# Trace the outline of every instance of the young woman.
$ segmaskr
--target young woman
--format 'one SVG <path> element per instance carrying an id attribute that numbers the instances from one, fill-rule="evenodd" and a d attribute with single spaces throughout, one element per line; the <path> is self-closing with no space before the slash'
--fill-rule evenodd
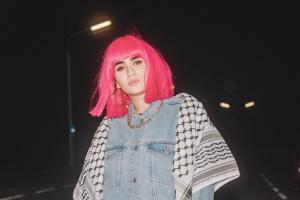
<path id="1" fill-rule="evenodd" d="M 223 185 L 240 176 L 237 164 L 231 152 L 219 132 L 210 121 L 202 104 L 194 97 L 186 93 L 174 94 L 174 88 L 172 74 L 167 63 L 155 48 L 138 36 L 130 35 L 125 35 L 114 40 L 106 49 L 98 76 L 98 84 L 95 93 L 98 97 L 96 105 L 91 109 L 90 114 L 94 116 L 101 116 L 106 110 L 105 115 L 96 132 L 86 156 L 81 174 L 73 194 L 74 200 L 89 199 L 99 200 L 140 199 L 146 200 L 161 199 L 167 200 L 184 199 L 211 200 L 214 196 L 214 192 Z"/>

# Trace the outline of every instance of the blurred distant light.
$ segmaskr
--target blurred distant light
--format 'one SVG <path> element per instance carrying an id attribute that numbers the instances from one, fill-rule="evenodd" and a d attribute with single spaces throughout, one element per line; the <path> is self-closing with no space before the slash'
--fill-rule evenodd
<path id="1" fill-rule="evenodd" d="M 111 21 L 109 20 L 104 22 L 91 26 L 90 29 L 92 31 L 96 31 L 102 29 L 111 25 Z"/>
<path id="2" fill-rule="evenodd" d="M 71 125 L 69 131 L 72 135 L 73 134 L 76 132 L 75 126 L 74 128 L 74 125 Z"/>
<path id="3" fill-rule="evenodd" d="M 220 107 L 227 109 L 231 108 L 230 107 L 230 104 L 224 102 L 220 102 L 219 106 L 220 104 Z"/>
<path id="4" fill-rule="evenodd" d="M 250 101 L 250 102 L 245 103 L 244 107 L 245 105 L 245 108 L 249 108 L 254 106 L 255 104 L 255 102 L 254 101 Z"/>

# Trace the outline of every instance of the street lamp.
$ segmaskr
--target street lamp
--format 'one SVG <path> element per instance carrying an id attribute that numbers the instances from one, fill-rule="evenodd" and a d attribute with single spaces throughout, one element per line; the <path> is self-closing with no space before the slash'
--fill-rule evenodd
<path id="1" fill-rule="evenodd" d="M 254 101 L 250 101 L 246 103 L 245 102 L 244 106 L 246 109 L 254 106 L 255 104 L 255 102 Z"/>
<path id="2" fill-rule="evenodd" d="M 70 167 L 73 167 L 74 163 L 73 146 L 73 137 L 76 131 L 75 127 L 73 123 L 72 112 L 72 102 L 71 83 L 71 73 L 70 46 L 70 42 L 73 37 L 82 33 L 88 32 L 89 31 L 98 32 L 102 30 L 106 30 L 111 24 L 111 21 L 106 21 L 92 26 L 91 25 L 90 29 L 84 29 L 73 33 L 68 36 L 66 40 L 67 50 L 67 55 L 66 53 L 67 59 L 67 78 L 68 98 L 68 122 L 69 148 L 69 161 Z"/>
<path id="3" fill-rule="evenodd" d="M 219 106 L 223 108 L 228 109 L 230 108 L 230 104 L 225 102 L 220 102 Z"/>

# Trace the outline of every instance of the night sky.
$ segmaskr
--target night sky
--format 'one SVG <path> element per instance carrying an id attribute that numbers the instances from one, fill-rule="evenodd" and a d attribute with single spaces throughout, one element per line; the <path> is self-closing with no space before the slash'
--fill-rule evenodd
<path id="1" fill-rule="evenodd" d="M 1 68 L 2 96 L 2 131 L 0 143 L 1 169 L 14 169 L 23 170 L 67 164 L 68 148 L 66 39 L 72 34 L 104 20 L 111 19 L 113 24 L 111 28 L 97 34 L 85 32 L 71 38 L 70 51 L 71 59 L 73 116 L 76 129 L 75 144 L 76 160 L 81 163 L 96 127 L 100 119 L 89 116 L 88 112 L 96 74 L 103 50 L 110 41 L 117 36 L 136 31 L 163 54 L 174 72 L 176 93 L 184 91 L 192 94 L 204 103 L 212 120 L 223 133 L 224 137 L 229 139 L 234 137 L 238 141 L 249 145 L 249 150 L 267 147 L 273 149 L 288 149 L 291 154 L 300 150 L 298 121 L 300 88 L 298 68 L 300 63 L 299 59 L 300 33 L 300 15 L 296 5 L 252 3 L 246 4 L 200 5 L 186 1 L 163 3 L 156 1 L 126 1 L 129 3 L 118 3 L 114 1 L 30 1 L 8 1 L 1 4 Z M 218 103 L 222 98 L 232 103 L 232 111 L 225 111 L 218 108 Z M 246 112 L 242 106 L 246 100 L 256 100 L 256 108 Z M 232 129 L 229 119 L 237 120 L 239 125 Z M 237 132 L 230 135 L 230 129 Z"/>

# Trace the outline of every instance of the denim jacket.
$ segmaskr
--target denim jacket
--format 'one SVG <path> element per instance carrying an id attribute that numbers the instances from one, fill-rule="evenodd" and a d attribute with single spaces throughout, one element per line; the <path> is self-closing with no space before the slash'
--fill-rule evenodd
<path id="1" fill-rule="evenodd" d="M 161 100 L 152 102 L 150 106 L 143 114 L 137 115 L 133 114 L 133 104 L 130 105 L 131 109 L 129 114 L 132 118 L 131 124 L 136 125 L 141 124 L 142 121 L 146 121 L 150 119 L 151 121 L 139 128 L 129 128 L 127 124 L 127 116 L 112 119 L 105 151 L 105 161 L 103 200 L 122 200 L 128 199 L 132 200 L 136 199 L 151 200 L 156 199 L 175 200 L 175 191 L 172 167 L 173 165 L 173 158 L 175 147 L 176 121 L 180 104 L 180 100 L 175 97 L 164 100 L 161 109 L 158 110 Z"/>

